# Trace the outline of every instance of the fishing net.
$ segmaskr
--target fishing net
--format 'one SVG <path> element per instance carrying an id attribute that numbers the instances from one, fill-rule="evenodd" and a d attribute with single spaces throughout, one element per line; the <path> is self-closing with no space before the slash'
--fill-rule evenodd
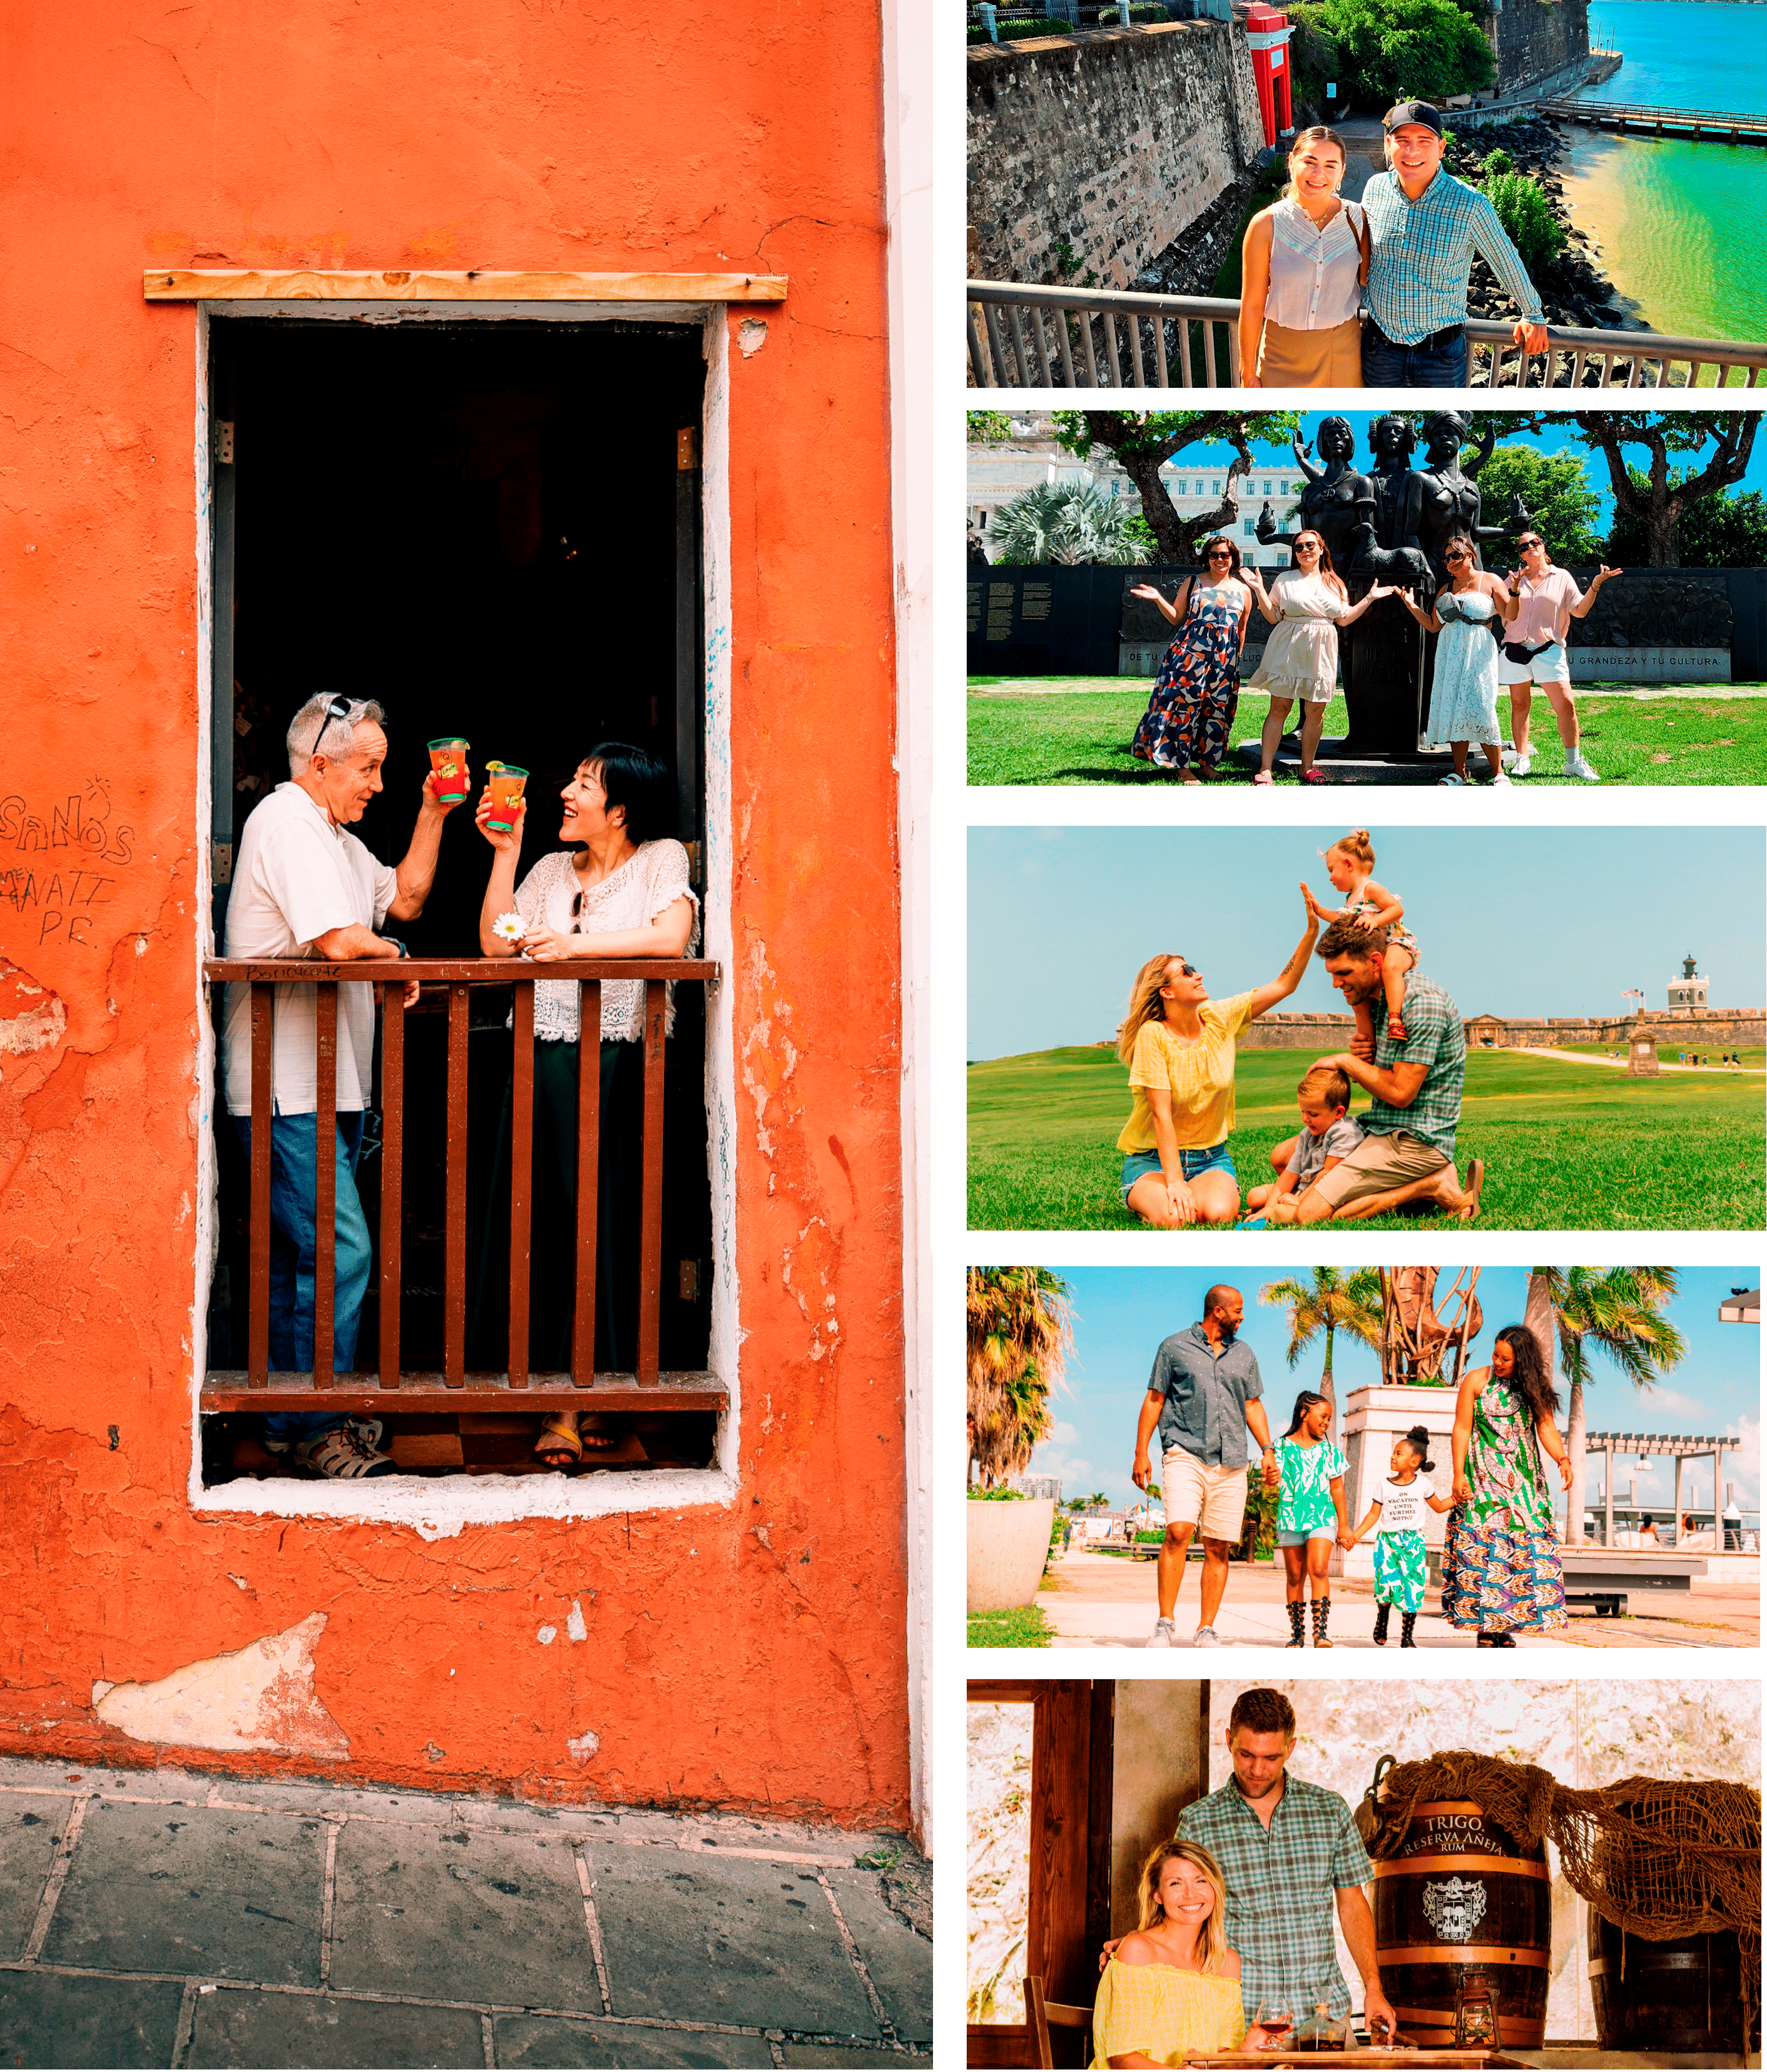
<path id="1" fill-rule="evenodd" d="M 1378 1860 L 1401 1847 L 1418 1804 L 1443 1799 L 1474 1801 L 1497 1825 L 1526 1847 L 1545 1839 L 1557 1850 L 1564 1879 L 1598 1915 L 1642 1940 L 1661 1942 L 1728 1930 L 1739 1938 L 1747 2033 L 1753 2033 L 1760 2009 L 1761 1891 L 1761 1794 L 1757 1790 L 1735 1783 L 1629 1777 L 1596 1790 L 1573 1790 L 1538 1767 L 1460 1749 L 1379 1770 L 1357 1818 L 1371 1856 Z"/>

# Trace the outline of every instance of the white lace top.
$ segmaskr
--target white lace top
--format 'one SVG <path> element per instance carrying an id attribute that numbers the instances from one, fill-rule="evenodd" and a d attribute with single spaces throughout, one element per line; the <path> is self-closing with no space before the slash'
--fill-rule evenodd
<path id="1" fill-rule="evenodd" d="M 641 929 L 653 922 L 678 899 L 685 897 L 696 909 L 685 956 L 694 955 L 698 938 L 698 900 L 690 885 L 688 853 L 679 841 L 666 839 L 642 844 L 622 866 L 587 891 L 579 926 L 584 935 Z M 571 905 L 582 884 L 574 870 L 575 851 L 563 849 L 543 857 L 516 889 L 515 908 L 530 926 L 543 925 L 564 935 L 572 931 Z M 535 986 L 534 1032 L 538 1042 L 578 1041 L 581 993 L 578 983 L 541 980 Z M 645 987 L 641 980 L 603 982 L 601 990 L 601 1041 L 642 1040 Z M 665 1031 L 673 1029 L 673 985 L 668 988 Z"/>

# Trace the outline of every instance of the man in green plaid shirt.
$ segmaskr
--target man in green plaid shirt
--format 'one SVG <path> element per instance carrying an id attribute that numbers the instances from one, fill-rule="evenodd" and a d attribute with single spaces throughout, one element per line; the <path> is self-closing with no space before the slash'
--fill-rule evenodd
<path id="1" fill-rule="evenodd" d="M 1258 2020 L 1260 2004 L 1279 1999 L 1300 2023 L 1323 2002 L 1334 2016 L 1350 2009 L 1352 1997 L 1336 1959 L 1334 1917 L 1363 1982 L 1363 2022 L 1373 2038 L 1378 2026 L 1394 2031 L 1397 2021 L 1381 1989 L 1372 1913 L 1362 1888 L 1374 1871 L 1344 1799 L 1287 1774 L 1295 1736 L 1294 1708 L 1279 1692 L 1262 1688 L 1241 1692 L 1232 1709 L 1226 1738 L 1235 1773 L 1229 1784 L 1185 1807 L 1177 1823 L 1177 1836 L 1208 1848 L 1225 1874 L 1226 1941 L 1241 1956 L 1242 2000 L 1247 2021 Z"/>
<path id="2" fill-rule="evenodd" d="M 1363 1219 L 1413 1202 L 1427 1202 L 1467 1222 L 1477 1215 L 1484 1174 L 1483 1161 L 1471 1161 L 1466 1190 L 1460 1188 L 1454 1152 L 1464 1080 L 1465 1035 L 1459 1009 L 1445 990 L 1414 968 L 1407 974 L 1402 1007 L 1402 1039 L 1388 1034 L 1383 999 L 1383 934 L 1339 919 L 1326 928 L 1316 948 L 1347 1004 L 1369 1003 L 1377 1032 L 1370 1041 L 1357 1038 L 1356 1050 L 1320 1059 L 1319 1065 L 1337 1067 L 1375 1098 L 1357 1118 L 1364 1141 L 1300 1195 L 1294 1215 L 1300 1224 Z"/>

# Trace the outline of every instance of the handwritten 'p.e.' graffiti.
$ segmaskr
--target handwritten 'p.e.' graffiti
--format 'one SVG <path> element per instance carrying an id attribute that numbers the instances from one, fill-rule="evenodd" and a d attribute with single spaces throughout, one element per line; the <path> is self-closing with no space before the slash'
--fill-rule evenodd
<path id="1" fill-rule="evenodd" d="M 103 778 L 89 778 L 83 790 L 43 812 L 31 811 L 31 802 L 17 793 L 0 797 L 0 851 L 43 858 L 29 865 L 0 865 L 0 905 L 37 922 L 36 944 L 60 940 L 86 948 L 101 947 L 92 937 L 93 908 L 110 903 L 117 873 L 133 861 L 135 831 L 131 826 L 111 826 L 108 786 Z M 105 863 L 113 867 L 108 874 L 97 867 Z"/>

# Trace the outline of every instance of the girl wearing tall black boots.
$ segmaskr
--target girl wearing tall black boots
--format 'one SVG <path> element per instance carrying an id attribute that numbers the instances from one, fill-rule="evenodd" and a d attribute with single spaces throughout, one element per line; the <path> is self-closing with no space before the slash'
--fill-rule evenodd
<path id="1" fill-rule="evenodd" d="M 1311 1581 L 1314 1647 L 1328 1647 L 1329 1562 L 1333 1544 L 1349 1544 L 1349 1527 L 1344 1490 L 1345 1457 L 1329 1435 L 1332 1406 L 1324 1396 L 1304 1390 L 1295 1400 L 1291 1421 L 1278 1448 L 1281 1488 L 1276 1536 L 1285 1567 L 1291 1648 L 1304 1647 L 1304 1592 Z"/>
<path id="2" fill-rule="evenodd" d="M 1402 1613 L 1401 1647 L 1415 1647 L 1415 1623 L 1422 1608 L 1427 1581 L 1427 1551 L 1423 1530 L 1424 1507 L 1440 1513 L 1452 1509 L 1452 1497 L 1439 1495 L 1427 1478 L 1435 1464 L 1427 1457 L 1430 1440 L 1425 1426 L 1411 1427 L 1393 1446 L 1388 1478 L 1374 1494 L 1350 1544 L 1357 1544 L 1378 1526 L 1374 1547 L 1376 1614 L 1373 1637 L 1376 1646 L 1386 1645 L 1390 1610 L 1396 1604 Z"/>

